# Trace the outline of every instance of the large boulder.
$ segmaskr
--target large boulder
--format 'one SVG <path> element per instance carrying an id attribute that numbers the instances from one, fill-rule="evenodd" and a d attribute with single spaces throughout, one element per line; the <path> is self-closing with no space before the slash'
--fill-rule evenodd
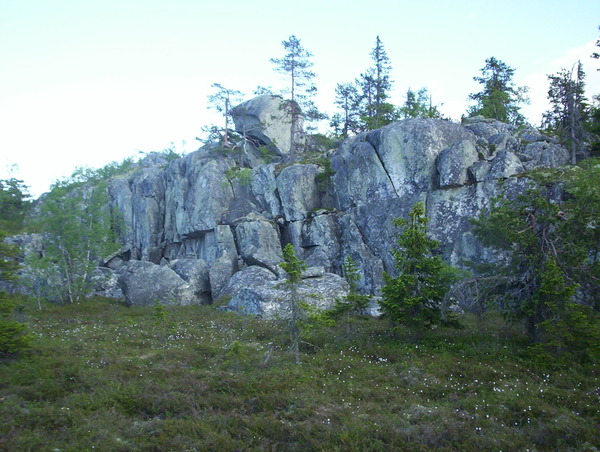
<path id="1" fill-rule="evenodd" d="M 283 279 L 274 281 L 267 281 L 262 284 L 245 285 L 235 292 L 227 305 L 226 309 L 248 315 L 252 315 L 267 319 L 287 318 L 291 315 L 290 292 Z M 337 299 L 341 299 L 348 294 L 348 287 L 346 281 L 340 276 L 329 273 L 316 272 L 318 276 L 313 276 L 315 272 L 308 272 L 298 287 L 298 296 L 300 300 L 320 309 L 328 309 L 332 307 Z"/>
<path id="2" fill-rule="evenodd" d="M 561 146 L 543 141 L 539 141 L 527 144 L 523 150 L 518 155 L 518 156 L 526 170 L 537 168 L 555 168 L 570 163 L 570 156 L 568 150 Z"/>
<path id="3" fill-rule="evenodd" d="M 276 273 L 277 264 L 283 261 L 281 242 L 278 229 L 274 223 L 259 215 L 252 214 L 243 218 L 235 227 L 235 234 L 240 255 L 244 262 L 248 265 L 256 265 L 264 267 Z"/>
<path id="4" fill-rule="evenodd" d="M 231 113 L 235 126 L 236 131 L 257 141 L 259 145 L 264 145 L 274 150 L 281 156 L 289 155 L 291 144 L 292 122 L 290 103 L 281 97 L 267 94 L 254 98 L 239 105 L 232 109 Z M 297 130 L 301 130 L 301 125 L 297 124 Z"/>
<path id="5" fill-rule="evenodd" d="M 267 282 L 276 280 L 277 276 L 272 272 L 263 267 L 255 266 L 249 266 L 235 273 L 228 281 L 218 295 L 219 297 L 232 296 L 244 289 L 265 285 Z"/>
<path id="6" fill-rule="evenodd" d="M 157 302 L 168 305 L 182 305 L 199 304 L 200 300 L 195 296 L 193 288 L 171 268 L 154 264 L 147 261 L 129 261 L 119 268 L 118 282 L 126 301 L 130 305 L 151 305 Z"/>
<path id="7" fill-rule="evenodd" d="M 209 278 L 209 270 L 205 262 L 200 259 L 177 259 L 169 262 L 168 266 L 178 274 L 182 279 L 188 283 L 194 295 L 200 304 L 209 304 L 211 301 L 211 288 Z"/>

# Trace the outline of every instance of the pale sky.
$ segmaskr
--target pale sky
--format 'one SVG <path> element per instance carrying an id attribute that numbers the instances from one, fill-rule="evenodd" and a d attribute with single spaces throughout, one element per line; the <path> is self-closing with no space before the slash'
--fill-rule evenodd
<path id="1" fill-rule="evenodd" d="M 24 180 L 33 195 L 38 196 L 56 180 L 70 175 L 77 166 L 99 167 L 144 152 L 165 149 L 172 141 L 180 152 L 196 150 L 202 126 L 220 121 L 213 110 L 206 109 L 213 82 L 245 92 L 248 100 L 257 85 L 272 86 L 276 92 L 286 86 L 284 78 L 275 72 L 269 60 L 283 55 L 282 41 L 294 33 L 314 56 L 319 108 L 328 113 L 335 112 L 333 101 L 335 84 L 352 81 L 370 66 L 370 53 L 379 34 L 392 64 L 393 104 L 402 104 L 406 90 L 427 87 L 445 115 L 458 120 L 468 107 L 467 94 L 480 90 L 473 77 L 479 75 L 486 58 L 493 56 L 516 69 L 515 84 L 530 86 L 531 105 L 522 110 L 532 124 L 538 125 L 546 108 L 547 76 L 581 60 L 586 73 L 588 98 L 600 92 L 600 61 L 591 59 L 600 23 L 600 2 L 596 0 L 445 1 L 355 0 L 224 0 L 209 2 L 202 0 L 0 0 L 0 178 L 17 177 Z"/>

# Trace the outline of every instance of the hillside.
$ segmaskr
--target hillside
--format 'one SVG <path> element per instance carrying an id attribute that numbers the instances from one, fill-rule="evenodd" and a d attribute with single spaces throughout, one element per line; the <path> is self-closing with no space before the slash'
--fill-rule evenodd
<path id="1" fill-rule="evenodd" d="M 509 328 L 498 334 L 496 313 L 486 318 L 478 333 L 474 323 L 463 331 L 441 330 L 426 334 L 419 343 L 390 338 L 387 322 L 373 319 L 354 320 L 350 339 L 345 326 L 312 330 L 301 347 L 302 365 L 294 365 L 287 347 L 287 335 L 279 322 L 255 319 L 216 311 L 211 307 L 169 307 L 164 315 L 153 307 L 128 307 L 96 299 L 84 303 L 29 312 L 25 315 L 35 339 L 32 353 L 10 364 L 0 364 L 0 450 L 72 451 L 257 450 L 349 451 L 354 450 L 593 450 L 599 444 L 598 371 L 573 364 L 564 369 L 554 369 L 523 347 L 524 337 Z"/>

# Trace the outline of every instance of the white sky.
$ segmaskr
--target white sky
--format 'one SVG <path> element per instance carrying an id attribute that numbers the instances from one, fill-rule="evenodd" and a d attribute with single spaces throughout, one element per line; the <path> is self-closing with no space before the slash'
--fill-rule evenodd
<path id="1" fill-rule="evenodd" d="M 516 69 L 515 83 L 530 86 L 531 105 L 522 111 L 537 126 L 546 107 L 547 76 L 581 59 L 587 76 L 587 95 L 600 94 L 600 61 L 589 58 L 599 34 L 600 4 L 597 0 L 507 0 L 501 1 L 359 0 L 214 0 L 0 0 L 0 178 L 15 177 L 22 178 L 36 197 L 55 180 L 70 175 L 76 166 L 98 167 L 136 154 L 166 148 L 173 142 L 179 151 L 196 150 L 202 126 L 219 121 L 214 111 L 206 109 L 212 82 L 245 92 L 249 99 L 257 85 L 272 86 L 276 91 L 286 86 L 283 78 L 274 71 L 269 59 L 283 55 L 281 42 L 294 33 L 314 56 L 319 108 L 332 114 L 335 83 L 350 82 L 370 66 L 370 53 L 379 34 L 393 66 L 394 90 L 391 101 L 400 105 L 407 88 L 427 87 L 444 114 L 458 120 L 468 106 L 467 95 L 480 89 L 473 77 L 479 75 L 486 58 L 494 56 Z"/>

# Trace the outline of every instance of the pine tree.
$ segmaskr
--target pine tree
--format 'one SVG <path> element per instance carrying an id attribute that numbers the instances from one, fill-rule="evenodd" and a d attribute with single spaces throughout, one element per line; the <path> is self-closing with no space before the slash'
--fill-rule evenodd
<path id="1" fill-rule="evenodd" d="M 571 164 L 577 164 L 577 155 L 582 149 L 588 112 L 587 100 L 585 96 L 585 75 L 580 61 L 570 71 L 564 69 L 553 75 L 547 75 L 550 82 L 548 94 L 551 109 L 544 114 L 544 124 L 546 128 L 556 131 L 564 144 L 570 148 Z"/>
<path id="2" fill-rule="evenodd" d="M 360 113 L 361 125 L 363 130 L 372 130 L 386 125 L 397 119 L 393 104 L 388 102 L 389 96 L 389 92 L 392 87 L 392 82 L 389 75 L 391 70 L 391 65 L 381 40 L 377 35 L 375 46 L 371 53 L 373 64 L 355 83 L 360 91 L 360 105 L 359 109 Z"/>
<path id="3" fill-rule="evenodd" d="M 17 247 L 4 241 L 9 233 L 13 234 L 21 231 L 26 213 L 29 206 L 27 201 L 28 195 L 21 181 L 13 179 L 6 181 L 0 181 L 0 206 L 2 210 L 2 220 L 0 224 L 0 283 L 14 283 L 17 278 L 17 272 L 20 267 L 16 259 L 19 252 Z M 15 306 L 14 297 L 0 289 L 0 362 L 5 359 L 13 357 L 29 347 L 31 342 L 31 337 L 25 333 L 26 325 L 13 319 L 12 314 Z"/>
<path id="4" fill-rule="evenodd" d="M 224 125 L 222 137 L 222 144 L 224 148 L 230 148 L 229 139 L 229 119 L 232 102 L 235 103 L 239 102 L 242 94 L 240 91 L 228 89 L 217 83 L 210 85 L 217 91 L 207 97 L 210 104 L 210 108 L 214 108 L 223 115 L 224 121 Z"/>
<path id="5" fill-rule="evenodd" d="M 299 123 L 300 118 L 303 117 L 309 121 L 316 121 L 325 118 L 325 115 L 319 112 L 313 101 L 314 96 L 316 95 L 317 89 L 313 82 L 316 75 L 311 69 L 315 64 L 310 60 L 312 54 L 301 46 L 301 42 L 296 36 L 292 35 L 287 41 L 281 41 L 285 51 L 285 55 L 281 58 L 274 58 L 270 60 L 276 67 L 276 71 L 284 74 L 289 77 L 289 83 L 290 101 L 288 105 L 292 119 L 291 138 L 290 160 L 294 162 L 295 158 L 296 149 L 298 145 Z"/>
<path id="6" fill-rule="evenodd" d="M 400 117 L 404 119 L 415 118 L 434 118 L 441 119 L 442 116 L 437 107 L 432 103 L 432 99 L 426 88 L 422 88 L 416 93 L 409 88 L 406 94 L 406 99 L 404 104 L 399 110 Z"/>
<path id="7" fill-rule="evenodd" d="M 394 277 L 384 272 L 384 280 L 385 284 L 382 289 L 382 298 L 380 305 L 382 312 L 395 324 L 401 324 L 418 329 L 423 328 L 432 328 L 439 325 L 455 325 L 454 319 L 442 312 L 442 303 L 449 286 L 447 265 L 434 252 L 438 246 L 438 242 L 427 237 L 426 230 L 428 219 L 425 215 L 425 208 L 423 203 L 416 203 L 409 214 L 407 219 L 398 218 L 393 222 L 397 226 L 404 229 L 397 239 L 396 247 L 393 252 L 398 276 Z"/>
<path id="8" fill-rule="evenodd" d="M 335 94 L 335 105 L 339 107 L 342 111 L 342 114 L 336 114 L 332 119 L 331 125 L 337 134 L 344 138 L 348 137 L 350 132 L 356 133 L 359 127 L 358 123 L 359 119 L 357 109 L 357 105 L 359 101 L 358 96 L 358 92 L 356 86 L 350 83 L 342 84 L 337 83 Z"/>
<path id="9" fill-rule="evenodd" d="M 481 69 L 482 77 L 474 77 L 474 80 L 483 85 L 482 91 L 478 93 L 473 93 L 469 95 L 469 99 L 476 101 L 476 105 L 468 109 L 468 116 L 482 115 L 487 118 L 492 118 L 504 122 L 514 124 L 521 124 L 525 122 L 523 115 L 519 112 L 520 108 L 520 104 L 529 102 L 525 96 L 529 88 L 515 86 L 513 80 L 515 69 L 510 67 L 505 63 L 493 57 L 487 59 L 485 67 Z"/>

